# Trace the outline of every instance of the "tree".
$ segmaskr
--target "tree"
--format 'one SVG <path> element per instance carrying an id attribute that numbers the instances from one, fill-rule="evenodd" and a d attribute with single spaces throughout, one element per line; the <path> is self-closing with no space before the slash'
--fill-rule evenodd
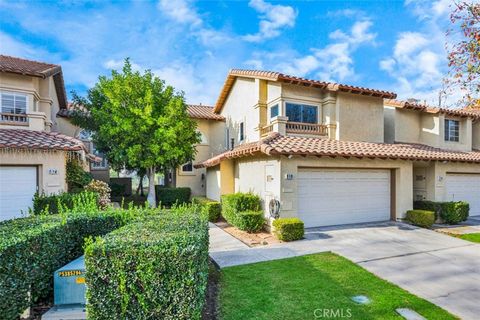
<path id="1" fill-rule="evenodd" d="M 98 150 L 104 153 L 113 168 L 127 168 L 145 171 L 149 179 L 148 201 L 152 206 L 156 205 L 154 182 L 155 172 L 170 168 L 174 168 L 183 163 L 192 160 L 196 151 L 194 145 L 200 142 L 199 133 L 196 132 L 196 123 L 188 117 L 187 108 L 183 94 L 175 91 L 173 87 L 167 85 L 149 70 L 142 73 L 133 70 L 130 62 L 127 58 L 121 72 L 112 71 L 110 77 L 100 76 L 94 87 L 88 90 L 87 97 L 81 97 L 74 93 L 73 100 L 76 110 L 73 117 L 74 123 L 92 132 L 92 140 Z"/>
<path id="2" fill-rule="evenodd" d="M 446 80 L 446 87 L 451 91 L 461 90 L 462 98 L 461 104 L 468 105 L 478 105 L 480 102 L 480 3 L 476 2 L 461 1 L 459 2 L 453 2 L 453 11 L 450 16 L 450 19 L 455 28 L 448 31 L 447 36 L 455 39 L 455 43 L 451 46 L 447 45 L 448 59 L 450 69 L 449 76 Z M 455 32 L 457 28 L 460 32 Z"/>

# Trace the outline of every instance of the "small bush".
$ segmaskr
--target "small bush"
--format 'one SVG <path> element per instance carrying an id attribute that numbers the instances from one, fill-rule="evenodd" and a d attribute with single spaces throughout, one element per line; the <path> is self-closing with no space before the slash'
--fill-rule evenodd
<path id="1" fill-rule="evenodd" d="M 87 245 L 85 252 L 88 310 L 89 318 L 96 319 L 200 319 L 205 299 L 208 271 L 208 226 L 206 216 L 195 211 L 191 208 L 181 207 L 159 216 L 130 224 L 105 236 Z"/>
<path id="2" fill-rule="evenodd" d="M 91 174 L 85 171 L 82 166 L 79 160 L 74 159 L 67 161 L 66 168 L 66 179 L 68 191 L 72 193 L 79 192 L 83 191 L 83 189 L 87 184 L 91 182 L 92 178 Z"/>
<path id="3" fill-rule="evenodd" d="M 445 202 L 423 201 L 414 201 L 414 209 L 434 211 L 437 218 L 441 219 L 444 223 L 451 224 L 457 224 L 468 219 L 469 213 L 469 203 L 461 201 L 457 202 Z"/>
<path id="4" fill-rule="evenodd" d="M 421 210 L 409 210 L 406 214 L 406 219 L 413 224 L 417 226 L 428 228 L 429 228 L 434 224 L 435 220 L 435 212 L 433 211 Z"/>
<path id="5" fill-rule="evenodd" d="M 156 185 L 155 188 L 157 205 L 161 204 L 163 206 L 170 207 L 175 204 L 180 205 L 188 203 L 190 200 L 191 193 L 191 189 L 187 187 L 176 188 L 166 187 Z"/>
<path id="6" fill-rule="evenodd" d="M 98 194 L 84 191 L 80 193 L 66 193 L 47 195 L 43 195 L 35 194 L 33 200 L 33 206 L 31 213 L 35 215 L 44 214 L 57 214 L 63 211 L 70 211 L 75 208 L 79 211 L 95 211 L 98 207 L 97 201 Z"/>
<path id="7" fill-rule="evenodd" d="M 193 197 L 191 202 L 200 206 L 202 211 L 203 212 L 207 215 L 210 222 L 214 222 L 218 220 L 221 214 L 221 206 L 220 202 L 209 199 L 205 197 Z"/>
<path id="8" fill-rule="evenodd" d="M 257 232 L 261 230 L 263 226 L 265 221 L 264 220 L 263 212 L 261 211 L 244 211 L 238 213 L 237 221 L 237 225 L 235 226 L 237 227 L 241 230 L 242 230 L 246 231 L 250 233 Z"/>
<path id="9" fill-rule="evenodd" d="M 273 221 L 273 225 L 275 229 L 275 233 L 278 238 L 283 241 L 292 241 L 302 239 L 304 235 L 304 225 L 303 221 L 298 218 L 279 218 Z"/>
<path id="10" fill-rule="evenodd" d="M 236 193 L 234 194 L 223 195 L 221 200 L 222 208 L 222 215 L 229 224 L 239 227 L 240 221 L 239 213 L 246 211 L 257 211 L 261 210 L 261 201 L 259 197 L 251 193 Z"/>
<path id="11" fill-rule="evenodd" d="M 104 209 L 106 209 L 111 203 L 110 196 L 111 190 L 108 185 L 108 184 L 102 181 L 98 180 L 92 180 L 89 184 L 85 186 L 85 190 L 92 192 L 94 192 L 98 194 L 98 204 L 99 208 Z"/>

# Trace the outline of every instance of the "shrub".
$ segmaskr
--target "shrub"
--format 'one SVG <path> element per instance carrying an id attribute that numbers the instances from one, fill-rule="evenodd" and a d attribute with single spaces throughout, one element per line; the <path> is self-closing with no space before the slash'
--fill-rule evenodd
<path id="1" fill-rule="evenodd" d="M 205 299 L 208 271 L 208 226 L 206 216 L 195 211 L 191 208 L 182 207 L 173 209 L 168 213 L 125 226 L 87 245 L 85 251 L 88 309 L 89 318 L 96 319 L 200 319 Z"/>
<path id="2" fill-rule="evenodd" d="M 303 221 L 298 218 L 279 218 L 273 221 L 273 225 L 275 229 L 275 233 L 278 238 L 283 241 L 292 241 L 302 239 L 304 235 L 304 225 Z"/>
<path id="3" fill-rule="evenodd" d="M 221 206 L 220 202 L 209 199 L 205 197 L 193 197 L 192 199 L 192 203 L 197 204 L 201 207 L 202 212 L 203 212 L 207 215 L 210 222 L 214 222 L 218 220 L 221 214 Z"/>
<path id="4" fill-rule="evenodd" d="M 80 160 L 72 159 L 67 161 L 66 168 L 66 179 L 68 191 L 73 193 L 77 192 L 81 192 L 86 185 L 92 180 L 91 174 L 85 171 L 79 161 Z"/>
<path id="5" fill-rule="evenodd" d="M 53 283 L 53 272 L 68 262 L 82 254 L 82 247 L 85 237 L 103 235 L 119 227 L 123 224 L 121 215 L 114 215 L 103 212 L 68 216 L 60 214 L 47 216 L 43 215 L 5 221 L 0 223 L 0 310 L 2 310 L 2 319 L 17 319 L 19 314 L 39 299 L 47 297 L 51 294 Z"/>
<path id="6" fill-rule="evenodd" d="M 97 200 L 98 194 L 85 191 L 80 193 L 64 193 L 48 195 L 43 195 L 35 194 L 33 200 L 33 208 L 30 212 L 35 215 L 44 214 L 57 214 L 63 211 L 67 211 L 75 209 L 79 211 L 95 211 L 98 207 Z"/>
<path id="7" fill-rule="evenodd" d="M 237 227 L 241 230 L 243 230 L 251 233 L 260 231 L 262 229 L 264 222 L 263 211 L 242 211 L 237 214 L 237 223 L 236 227 Z"/>
<path id="8" fill-rule="evenodd" d="M 98 204 L 99 208 L 104 209 L 105 209 L 111 204 L 110 195 L 111 190 L 108 185 L 108 184 L 102 181 L 98 180 L 92 180 L 89 184 L 85 186 L 85 190 L 92 192 L 94 192 L 98 194 Z"/>
<path id="9" fill-rule="evenodd" d="M 191 189 L 187 187 L 175 188 L 171 187 L 167 187 L 156 185 L 155 188 L 156 195 L 157 205 L 161 204 L 163 206 L 170 207 L 175 204 L 179 205 L 189 203 L 191 194 Z"/>
<path id="10" fill-rule="evenodd" d="M 409 210 L 406 214 L 406 219 L 413 224 L 417 226 L 428 228 L 429 228 L 434 224 L 435 220 L 435 213 L 434 211 L 422 210 Z"/>
<path id="11" fill-rule="evenodd" d="M 469 203 L 461 201 L 457 202 L 445 202 L 423 201 L 414 201 L 414 209 L 433 211 L 435 212 L 436 218 L 440 218 L 444 222 L 448 224 L 456 224 L 463 221 L 467 220 L 469 215 Z"/>
<path id="12" fill-rule="evenodd" d="M 222 208 L 222 214 L 226 221 L 232 225 L 239 227 L 240 224 L 242 224 L 241 218 L 239 217 L 239 213 L 245 211 L 259 211 L 261 208 L 261 201 L 259 197 L 251 193 L 234 193 L 236 194 L 223 195 L 221 200 Z"/>

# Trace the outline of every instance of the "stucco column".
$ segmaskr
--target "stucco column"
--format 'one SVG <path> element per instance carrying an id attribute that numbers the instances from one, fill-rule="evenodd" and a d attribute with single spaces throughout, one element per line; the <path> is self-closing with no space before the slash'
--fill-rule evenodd
<path id="1" fill-rule="evenodd" d="M 235 172 L 234 161 L 230 159 L 229 159 L 222 161 L 220 164 L 220 195 L 229 194 L 231 194 L 235 192 Z"/>
<path id="2" fill-rule="evenodd" d="M 273 125 L 272 130 L 273 132 L 277 132 L 282 135 L 285 136 L 286 134 L 286 124 L 288 120 L 288 117 L 282 116 L 275 116 L 271 121 L 272 127 Z"/>
<path id="3" fill-rule="evenodd" d="M 322 102 L 322 106 L 323 110 L 322 115 L 322 123 L 327 126 L 328 130 L 328 137 L 333 140 L 337 139 L 337 106 L 336 108 L 337 101 L 335 93 L 328 92 Z"/>

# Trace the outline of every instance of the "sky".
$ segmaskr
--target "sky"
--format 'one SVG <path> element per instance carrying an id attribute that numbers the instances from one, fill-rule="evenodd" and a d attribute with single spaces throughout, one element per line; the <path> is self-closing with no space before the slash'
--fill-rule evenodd
<path id="1" fill-rule="evenodd" d="M 413 0 L 301 1 L 269 1 L 265 0 L 233 1 L 160 0 L 156 1 L 31 1 L 25 2 L 0 0 L 0 53 L 62 65 L 68 95 L 73 90 L 82 95 L 94 85 L 100 75 L 109 75 L 112 69 L 121 69 L 125 58 L 129 57 L 135 68 L 142 71 L 148 68 L 167 83 L 184 92 L 188 103 L 210 105 L 214 104 L 229 70 L 235 68 L 268 70 L 307 78 L 392 91 L 401 99 L 415 98 L 436 106 L 443 78 L 448 70 L 445 48 L 445 33 L 449 26 L 450 0 L 417 1 Z"/>

